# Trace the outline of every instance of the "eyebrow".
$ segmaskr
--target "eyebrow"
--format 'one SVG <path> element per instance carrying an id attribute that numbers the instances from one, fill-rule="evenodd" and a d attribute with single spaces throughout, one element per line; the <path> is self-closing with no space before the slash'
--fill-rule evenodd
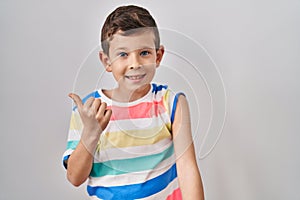
<path id="1" fill-rule="evenodd" d="M 124 51 L 129 50 L 127 48 L 123 47 L 119 47 L 115 49 L 113 49 L 113 53 L 114 52 L 122 50 L 126 50 Z"/>

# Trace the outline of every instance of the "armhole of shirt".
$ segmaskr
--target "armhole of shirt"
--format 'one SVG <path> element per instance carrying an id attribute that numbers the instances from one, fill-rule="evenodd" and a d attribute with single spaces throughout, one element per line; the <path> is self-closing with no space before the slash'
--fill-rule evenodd
<path id="1" fill-rule="evenodd" d="M 68 160 L 70 156 L 71 155 L 66 155 L 68 156 L 63 157 L 63 165 L 66 170 L 68 167 Z"/>
<path id="2" fill-rule="evenodd" d="M 173 124 L 176 110 L 177 106 L 178 99 L 180 95 L 186 96 L 185 95 L 185 94 L 181 92 L 180 92 L 176 94 L 173 101 L 172 107 L 170 121 L 171 119 L 171 125 Z"/>

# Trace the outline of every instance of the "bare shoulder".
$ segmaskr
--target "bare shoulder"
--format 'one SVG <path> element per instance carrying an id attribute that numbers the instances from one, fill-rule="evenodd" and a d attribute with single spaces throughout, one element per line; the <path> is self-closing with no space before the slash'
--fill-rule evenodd
<path id="1" fill-rule="evenodd" d="M 188 102 L 187 98 L 183 95 L 179 95 L 176 107 L 175 115 L 173 125 L 172 123 L 172 127 L 173 131 L 175 128 L 175 131 L 179 129 L 179 128 L 183 128 L 182 125 L 184 125 L 184 124 L 189 126 L 190 124 L 190 115 Z M 189 127 L 184 127 L 187 128 Z"/>

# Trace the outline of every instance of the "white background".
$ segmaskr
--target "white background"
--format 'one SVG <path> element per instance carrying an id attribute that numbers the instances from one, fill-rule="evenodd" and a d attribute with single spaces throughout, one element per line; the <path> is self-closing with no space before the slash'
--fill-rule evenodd
<path id="1" fill-rule="evenodd" d="M 300 126 L 300 91 L 299 87 L 300 61 L 300 1 L 256 0 L 169 1 L 141 1 L 130 1 L 146 7 L 153 15 L 160 27 L 176 30 L 193 38 L 204 46 L 217 64 L 223 79 L 227 94 L 227 117 L 221 138 L 211 154 L 199 162 L 207 200 L 234 200 L 299 199 L 300 171 L 300 138 L 299 134 Z M 1 0 L 0 5 L 0 86 L 1 90 L 0 117 L 1 126 L 0 141 L 0 200 L 25 199 L 64 200 L 68 199 L 77 200 L 87 199 L 84 185 L 76 189 L 67 182 L 61 160 L 62 154 L 65 149 L 70 116 L 71 102 L 67 95 L 71 91 L 78 68 L 89 52 L 98 42 L 99 30 L 105 18 L 116 6 L 129 3 L 129 1 L 34 1 Z"/>

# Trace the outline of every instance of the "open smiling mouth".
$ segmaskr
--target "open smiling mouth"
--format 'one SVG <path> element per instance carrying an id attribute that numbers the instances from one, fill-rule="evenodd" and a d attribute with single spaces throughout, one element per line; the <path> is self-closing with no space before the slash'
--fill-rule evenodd
<path id="1" fill-rule="evenodd" d="M 145 74 L 141 75 L 137 75 L 131 76 L 124 76 L 130 80 L 139 80 L 145 77 L 147 75 Z"/>

